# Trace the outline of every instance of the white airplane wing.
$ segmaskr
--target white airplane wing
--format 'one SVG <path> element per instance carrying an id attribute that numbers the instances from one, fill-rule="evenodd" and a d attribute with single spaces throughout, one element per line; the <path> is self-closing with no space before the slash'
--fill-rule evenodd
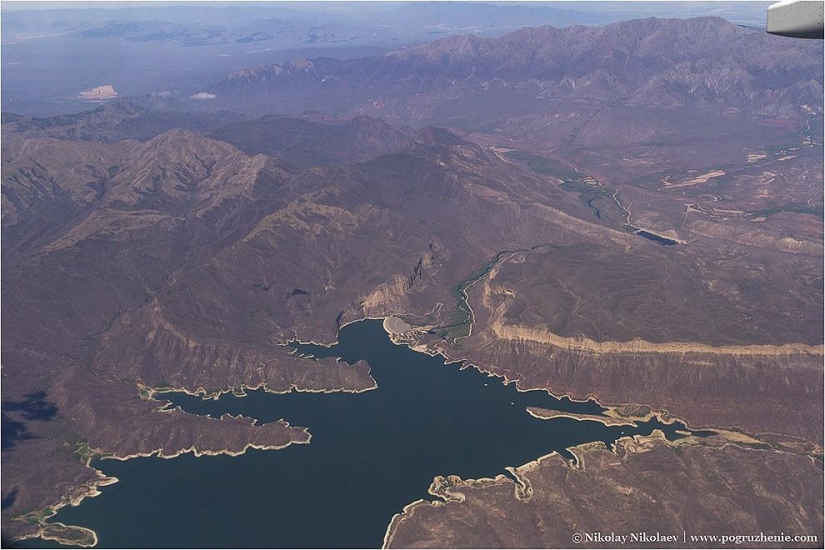
<path id="1" fill-rule="evenodd" d="M 767 17 L 767 33 L 791 37 L 823 39 L 823 7 L 825 3 L 821 0 L 784 0 L 769 6 Z"/>

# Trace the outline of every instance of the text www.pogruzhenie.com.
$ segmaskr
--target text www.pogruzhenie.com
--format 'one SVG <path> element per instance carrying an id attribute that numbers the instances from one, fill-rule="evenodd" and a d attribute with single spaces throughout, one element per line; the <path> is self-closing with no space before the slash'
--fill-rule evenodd
<path id="1" fill-rule="evenodd" d="M 630 533 L 602 532 L 595 532 L 573 533 L 572 541 L 577 544 L 613 545 L 664 544 L 670 543 L 680 545 L 687 544 L 702 545 L 711 544 L 734 545 L 751 545 L 763 543 L 818 543 L 820 538 L 816 535 L 793 535 L 782 532 L 778 533 L 764 533 L 744 535 L 738 534 L 691 534 L 684 531 L 678 534 L 674 534 L 657 532 L 651 533 L 639 531 Z"/>

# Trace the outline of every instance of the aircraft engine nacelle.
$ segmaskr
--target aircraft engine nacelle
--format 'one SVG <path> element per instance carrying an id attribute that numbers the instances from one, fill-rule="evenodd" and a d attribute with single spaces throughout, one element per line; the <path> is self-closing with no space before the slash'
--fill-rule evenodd
<path id="1" fill-rule="evenodd" d="M 784 0 L 768 7 L 767 32 L 772 34 L 800 38 L 823 38 L 823 7 L 825 3 L 821 0 Z"/>

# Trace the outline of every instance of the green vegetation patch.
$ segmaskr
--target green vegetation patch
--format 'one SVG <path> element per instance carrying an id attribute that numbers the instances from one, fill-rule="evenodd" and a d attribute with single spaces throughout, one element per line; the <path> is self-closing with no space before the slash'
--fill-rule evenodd
<path id="1" fill-rule="evenodd" d="M 31 512 L 20 517 L 20 519 L 29 524 L 41 524 L 45 523 L 45 521 L 56 513 L 54 509 L 50 507 L 45 508 L 37 511 Z"/>
<path id="2" fill-rule="evenodd" d="M 616 193 L 616 189 L 613 187 L 600 185 L 596 183 L 586 181 L 576 180 L 574 181 L 566 181 L 561 187 L 567 190 L 579 193 L 582 200 L 588 201 L 600 196 L 612 196 Z"/>
<path id="3" fill-rule="evenodd" d="M 511 151 L 505 154 L 508 159 L 525 162 L 530 166 L 532 170 L 538 173 L 555 177 L 565 180 L 571 180 L 583 178 L 584 175 L 553 159 L 520 151 Z"/>
<path id="4" fill-rule="evenodd" d="M 96 453 L 96 451 L 90 447 L 88 443 L 84 442 L 77 443 L 77 446 L 75 452 L 80 458 L 84 464 L 88 464 L 91 459 Z"/>

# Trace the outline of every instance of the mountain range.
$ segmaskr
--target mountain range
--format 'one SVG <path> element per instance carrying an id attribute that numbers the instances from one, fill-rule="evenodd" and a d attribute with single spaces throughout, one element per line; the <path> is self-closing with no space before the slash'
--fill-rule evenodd
<path id="1" fill-rule="evenodd" d="M 623 421 L 678 418 L 716 434 L 678 444 L 626 438 L 618 450 L 588 450 L 600 467 L 538 462 L 520 468 L 517 491 L 509 478 L 466 483 L 477 502 L 456 498 L 417 517 L 400 509 L 397 544 L 446 546 L 439 533 L 459 532 L 476 545 L 483 528 L 464 525 L 452 514 L 478 502 L 477 517 L 512 518 L 535 490 L 536 503 L 550 498 L 549 484 L 524 485 L 527 474 L 572 479 L 628 464 L 652 477 L 626 479 L 621 491 L 678 510 L 681 492 L 668 492 L 668 480 L 747 469 L 751 478 L 786 487 L 783 468 L 795 471 L 806 487 L 822 483 L 821 470 L 809 465 L 822 454 L 823 382 L 822 374 L 823 286 L 822 46 L 773 37 L 714 18 L 683 20 L 644 19 L 599 27 L 527 28 L 496 38 L 457 36 L 358 60 L 304 59 L 234 72 L 195 98 L 170 95 L 133 96 L 83 113 L 44 118 L 2 113 L 3 520 L 13 536 L 44 536 L 90 543 L 89 531 L 48 521 L 55 510 L 94 493 L 110 480 L 89 464 L 91 457 L 175 456 L 187 452 L 238 454 L 251 446 L 272 450 L 310 440 L 305 428 L 228 416 L 215 419 L 160 407 L 154 396 L 168 388 L 211 395 L 258 387 L 269 391 L 362 392 L 376 388 L 368 366 L 294 356 L 284 344 L 292 340 L 334 342 L 341 326 L 360 319 L 398 315 L 417 328 L 395 341 L 469 365 L 510 382 L 579 400 L 595 398 Z M 821 530 L 822 512 L 801 510 L 791 493 L 750 515 L 712 515 L 725 529 Z M 730 475 L 717 498 L 761 503 L 759 491 Z M 568 538 L 504 539 L 503 543 L 564 545 Z M 548 506 L 534 510 L 535 526 L 554 521 Z M 582 516 L 598 518 L 599 498 L 581 507 Z"/>
<path id="2" fill-rule="evenodd" d="M 528 112 L 534 115 L 561 111 L 579 103 L 668 110 L 686 108 L 702 111 L 738 110 L 744 114 L 759 116 L 787 116 L 800 112 L 803 104 L 820 105 L 822 69 L 817 45 L 784 40 L 758 31 L 735 26 L 721 19 L 666 20 L 650 19 L 614 23 L 605 27 L 525 28 L 497 38 L 480 38 L 470 35 L 451 37 L 373 57 L 340 61 L 327 58 L 307 59 L 237 71 L 205 90 L 216 98 L 202 104 L 210 109 L 220 106 L 246 112 L 295 114 L 305 110 L 379 115 L 389 121 L 477 127 Z"/>
<path id="3" fill-rule="evenodd" d="M 363 115 L 380 118 L 397 126 L 439 125 L 473 139 L 584 163 L 603 178 L 619 182 L 651 175 L 644 167 L 668 162 L 682 169 L 698 168 L 696 161 L 716 165 L 737 162 L 743 148 L 754 149 L 787 141 L 789 135 L 807 130 L 817 135 L 820 128 L 823 72 L 821 45 L 777 37 L 711 17 L 683 20 L 649 19 L 620 22 L 603 27 L 525 28 L 497 38 L 455 36 L 377 56 L 355 59 L 306 58 L 236 71 L 203 90 L 209 101 L 166 96 L 141 98 L 140 103 L 152 108 L 208 112 L 225 109 L 256 116 L 272 113 L 294 116 L 312 110 L 344 117 Z M 683 162 L 671 148 L 694 147 L 689 162 Z M 601 169 L 610 163 L 612 171 Z"/>

